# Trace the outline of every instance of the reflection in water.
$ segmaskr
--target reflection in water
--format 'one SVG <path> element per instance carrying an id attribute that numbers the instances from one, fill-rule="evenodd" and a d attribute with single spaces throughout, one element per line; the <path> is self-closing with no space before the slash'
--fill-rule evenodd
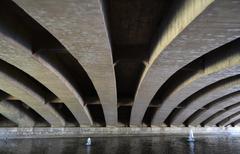
<path id="1" fill-rule="evenodd" d="M 92 146 L 85 146 L 86 138 L 61 138 L 53 139 L 8 139 L 6 142 L 4 139 L 0 140 L 0 153 L 3 154 L 44 154 L 105 154 L 103 153 L 110 154 L 172 154 L 212 154 L 216 153 L 220 154 L 224 154 L 239 153 L 240 149 L 240 138 L 235 136 L 197 136 L 197 142 L 187 142 L 186 137 L 180 136 L 159 136 L 157 137 L 120 137 L 92 138 Z"/>
<path id="2" fill-rule="evenodd" d="M 189 142 L 189 154 L 195 154 L 194 151 L 194 145 L 195 147 L 194 142 Z"/>

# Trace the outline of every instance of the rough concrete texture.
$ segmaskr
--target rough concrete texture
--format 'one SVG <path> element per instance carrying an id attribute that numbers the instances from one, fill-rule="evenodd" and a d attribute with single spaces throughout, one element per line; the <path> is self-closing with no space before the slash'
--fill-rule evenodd
<path id="1" fill-rule="evenodd" d="M 215 125 L 227 118 L 231 116 L 232 115 L 234 114 L 232 113 L 236 113 L 240 111 L 240 107 L 238 106 L 236 107 L 235 107 L 225 111 L 221 114 L 216 117 L 215 117 L 209 121 L 207 122 L 209 123 L 205 123 L 210 126 L 212 125 Z M 232 122 L 236 120 L 238 119 L 233 120 Z"/>
<path id="2" fill-rule="evenodd" d="M 237 38 L 240 36 L 239 25 L 240 27 L 240 20 L 238 15 L 240 12 L 240 4 L 234 0 L 227 1 L 223 0 L 216 0 L 198 17 L 186 28 L 183 31 L 180 35 L 175 38 L 172 42 L 164 51 L 157 55 L 152 65 L 148 65 L 143 75 L 135 97 L 135 101 L 133 107 L 131 118 L 131 124 L 140 124 L 147 108 L 152 99 L 158 90 L 171 75 L 184 66 L 195 59 L 220 46 Z"/>
<path id="3" fill-rule="evenodd" d="M 107 125 L 117 125 L 117 100 L 115 75 L 111 51 L 102 8 L 102 3 L 98 0 L 64 0 L 60 1 L 56 0 L 43 0 L 39 1 L 31 0 L 20 0 L 22 1 L 15 0 L 15 2 L 57 38 L 62 43 L 84 68 L 92 81 L 96 89 L 102 105 Z"/>
<path id="4" fill-rule="evenodd" d="M 46 121 L 53 127 L 59 127 L 58 133 L 68 134 L 71 129 L 65 127 L 71 126 L 76 127 L 78 122 L 80 127 L 117 126 L 132 126 L 128 129 L 114 128 L 82 129 L 74 128 L 73 131 L 86 133 L 87 130 L 97 133 L 116 134 L 138 133 L 145 134 L 144 130 L 151 133 L 156 131 L 176 131 L 175 128 L 167 129 L 163 128 L 153 129 L 143 127 L 152 126 L 159 126 L 164 124 L 180 126 L 184 125 L 197 126 L 207 124 L 209 120 L 222 117 L 229 119 L 233 118 L 232 113 L 238 111 L 238 99 L 240 92 L 239 86 L 240 68 L 240 0 L 153 0 L 149 1 L 141 0 L 128 1 L 108 0 L 43 0 L 39 1 L 29 0 L 0 0 L 0 89 L 13 97 L 5 100 L 14 99 L 15 103 L 20 102 L 20 108 L 8 106 L 9 110 L 4 115 L 21 127 L 37 127 L 41 125 L 47 126 Z M 15 114 L 8 115 L 10 110 L 16 110 Z M 18 122 L 18 116 L 26 121 Z M 10 124 L 9 120 L 3 118 L 3 121 Z M 35 121 L 35 125 L 30 122 L 32 117 Z M 47 133 L 52 128 L 46 128 Z M 177 132 L 182 130 L 182 126 Z"/>
<path id="5" fill-rule="evenodd" d="M 37 80 L 45 86 L 58 97 L 61 101 L 65 103 L 65 104 L 73 114 L 79 123 L 83 125 L 92 125 L 92 120 L 80 94 L 76 90 L 71 84 L 56 68 L 52 66 L 42 58 L 32 54 L 32 51 L 26 48 L 12 39 L 4 35 L 4 33 L 0 33 L 0 58 L 3 60 L 27 73 Z M 50 101 L 49 99 L 45 102 Z"/>
<path id="6" fill-rule="evenodd" d="M 157 111 L 153 118 L 152 124 L 157 125 L 162 124 L 164 121 L 173 110 L 175 108 L 182 102 L 192 95 L 193 94 L 206 87 L 216 82 L 229 77 L 240 74 L 239 73 L 240 63 L 239 53 L 235 52 L 237 53 L 233 56 L 227 57 L 226 55 L 228 54 L 221 54 L 221 56 L 225 56 L 227 58 L 222 59 L 221 62 L 217 61 L 210 66 L 205 68 L 202 71 L 201 69 L 196 71 L 198 73 L 186 79 L 186 81 L 176 88 L 176 90 L 169 95 L 162 103 L 163 103 Z M 209 62 L 215 58 L 218 59 L 216 55 L 215 57 L 209 57 L 205 59 L 208 63 Z M 164 114 L 162 113 L 164 110 Z M 204 65 L 207 66 L 209 65 Z"/>
<path id="7" fill-rule="evenodd" d="M 218 112 L 226 110 L 227 107 L 231 107 L 230 106 L 239 104 L 240 96 L 240 92 L 236 92 L 238 93 L 231 95 L 231 94 L 229 95 L 225 98 L 221 98 L 216 100 L 213 105 L 206 109 L 201 111 L 201 113 L 196 116 L 192 121 L 187 124 L 191 125 L 195 125 L 194 126 L 201 124 L 202 122 L 204 125 L 210 125 L 214 124 L 207 120 L 217 114 Z M 207 121 L 206 123 L 203 123 L 206 119 Z M 221 117 L 221 114 L 219 115 L 220 114 L 216 115 Z"/>
<path id="8" fill-rule="evenodd" d="M 0 101 L 0 113 L 4 116 L 18 125 L 18 127 L 32 127 L 36 124 L 35 123 L 34 119 L 33 119 L 22 110 L 16 106 L 15 106 L 9 102 L 5 100 L 1 100 L 3 101 Z"/>
<path id="9" fill-rule="evenodd" d="M 189 117 L 195 112 L 209 103 L 221 97 L 232 93 L 240 90 L 240 83 L 239 76 L 236 76 L 236 78 L 232 77 L 234 78 L 229 79 L 229 81 L 227 80 L 223 83 L 220 81 L 214 84 L 220 84 L 215 87 L 213 83 L 212 87 L 213 86 L 210 90 L 206 92 L 206 91 L 201 93 L 201 97 L 197 97 L 197 98 L 189 102 L 189 104 L 180 110 L 180 112 L 175 116 L 174 117 L 171 123 L 172 124 L 177 124 L 175 125 L 181 124 Z M 239 71 L 239 68 L 238 69 Z"/>
<path id="10" fill-rule="evenodd" d="M 41 89 L 36 86 L 32 80 L 22 73 L 12 69 L 10 66 L 2 64 L 1 70 L 0 73 L 0 89 L 5 92 L 17 98 L 23 102 L 34 110 L 46 120 L 53 127 L 63 127 L 65 126 L 65 122 L 63 118 L 61 116 L 49 103 L 45 102 L 45 100 L 41 93 Z"/>
<path id="11" fill-rule="evenodd" d="M 178 134 L 185 135 L 189 134 L 190 129 L 191 130 L 196 134 L 219 134 L 224 135 L 235 134 L 239 134 L 240 127 L 208 127 L 204 128 L 198 127 L 182 128 L 178 127 L 162 128 L 164 127 L 144 128 L 112 128 L 114 127 L 108 128 L 104 127 L 96 128 L 46 128 L 41 128 L 35 127 L 37 128 L 0 128 L 0 138 L 38 138 L 65 137 L 89 137 L 89 136 L 93 137 L 104 136 L 104 137 L 109 136 L 129 136 L 150 135 L 173 134 Z"/>

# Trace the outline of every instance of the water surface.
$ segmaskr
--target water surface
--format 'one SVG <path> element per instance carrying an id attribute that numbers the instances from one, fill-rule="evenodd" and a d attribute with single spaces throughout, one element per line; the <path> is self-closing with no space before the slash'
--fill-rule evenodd
<path id="1" fill-rule="evenodd" d="M 103 137 L 92 138 L 93 145 L 89 147 L 83 145 L 86 139 L 87 138 L 68 138 L 46 139 L 16 139 L 0 140 L 0 153 L 7 154 L 69 154 L 116 154 L 181 154 L 236 154 L 240 153 L 240 136 L 221 136 L 217 135 L 207 136 L 208 135 L 196 137 L 196 142 L 192 143 L 188 143 L 185 136 L 177 136 L 169 135 L 167 136 L 143 137 L 111 137 L 101 138 Z"/>

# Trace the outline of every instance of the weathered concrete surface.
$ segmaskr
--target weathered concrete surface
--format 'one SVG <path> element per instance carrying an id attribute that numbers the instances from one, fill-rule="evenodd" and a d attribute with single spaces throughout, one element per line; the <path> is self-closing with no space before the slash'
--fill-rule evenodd
<path id="1" fill-rule="evenodd" d="M 70 52 L 79 62 L 87 72 L 95 87 L 102 105 L 107 125 L 117 125 L 117 102 L 116 85 L 113 62 L 105 23 L 101 4 L 99 0 L 60 0 L 62 1 L 54 0 L 43 0 L 39 1 L 31 0 L 14 0 L 14 1 L 57 38 Z"/>
<path id="2" fill-rule="evenodd" d="M 230 97 L 223 98 L 219 100 L 216 100 L 216 102 L 214 102 L 213 106 L 210 107 L 206 109 L 201 111 L 192 121 L 187 124 L 191 125 L 195 125 L 195 126 L 200 124 L 205 121 L 207 122 L 202 124 L 206 125 L 211 125 L 211 121 L 206 120 L 213 116 L 220 111 L 224 111 L 226 107 L 228 107 L 235 104 L 239 103 L 240 97 L 240 92 L 235 93 L 237 94 L 231 95 L 232 94 L 228 95 Z M 208 123 L 209 121 L 209 124 Z"/>
<path id="3" fill-rule="evenodd" d="M 65 104 L 73 114 L 79 123 L 83 125 L 92 125 L 92 120 L 88 111 L 86 107 L 81 96 L 71 84 L 56 68 L 52 66 L 48 63 L 42 58 L 32 54 L 33 52 L 23 46 L 12 39 L 6 36 L 1 31 L 0 36 L 0 58 L 5 61 L 13 65 L 27 73 L 37 80 L 45 86 L 52 92 L 60 98 Z M 48 101 L 50 100 L 45 100 Z"/>
<path id="4" fill-rule="evenodd" d="M 214 50 L 214 54 L 206 55 L 204 57 L 204 63 L 200 62 L 201 64 L 198 68 L 194 68 L 194 72 L 197 72 L 190 77 L 186 77 L 186 79 L 179 85 L 162 102 L 161 109 L 156 112 L 153 118 L 152 123 L 154 125 L 161 125 L 173 110 L 175 108 L 182 102 L 193 94 L 197 92 L 203 88 L 207 86 L 223 79 L 226 78 L 239 74 L 240 62 L 240 56 L 239 49 L 235 48 L 233 45 L 235 42 L 235 45 L 239 43 L 239 40 L 236 40 L 230 48 L 219 48 L 219 50 L 215 51 Z M 198 59 L 193 62 L 198 61 L 199 61 Z"/>
<path id="5" fill-rule="evenodd" d="M 223 0 L 216 0 L 198 17 L 177 37 L 172 42 L 162 53 L 160 49 L 157 53 L 157 55 L 152 58 L 153 63 L 148 64 L 143 75 L 136 94 L 135 100 L 131 117 L 131 124 L 137 124 L 141 123 L 142 118 L 149 104 L 154 96 L 158 90 L 170 76 L 174 74 L 178 70 L 187 64 L 195 59 L 216 48 L 239 37 L 240 33 L 239 26 L 240 28 L 240 18 L 238 15 L 240 12 L 240 3 L 234 0 L 227 1 Z M 160 107 L 160 111 L 164 112 L 163 111 Z"/>
<path id="6" fill-rule="evenodd" d="M 227 110 L 224 112 L 218 115 L 206 123 L 205 125 L 210 125 L 208 126 L 216 125 L 220 122 L 232 115 L 234 114 L 232 113 L 236 113 L 240 111 L 240 106 L 237 106 L 237 107 Z M 224 124 L 223 122 L 222 126 Z"/>
<path id="7" fill-rule="evenodd" d="M 89 136 L 93 137 L 104 136 L 104 137 L 109 136 L 144 136 L 155 135 L 153 136 L 164 134 L 176 134 L 187 135 L 191 129 L 196 134 L 217 134 L 226 135 L 233 134 L 240 135 L 239 133 L 240 127 L 208 127 L 204 128 L 198 127 L 186 127 L 182 128 L 178 127 L 159 127 L 149 128 L 151 127 L 145 128 L 112 128 L 114 127 L 108 128 L 104 127 L 96 128 L 82 128 L 76 127 L 68 128 L 70 127 L 64 128 L 41 128 L 35 127 L 37 128 L 0 128 L 0 138 L 45 138 L 68 137 L 89 137 Z"/>
<path id="8" fill-rule="evenodd" d="M 65 122 L 63 118 L 61 116 L 49 103 L 45 102 L 45 100 L 43 94 L 44 92 L 40 91 L 43 90 L 37 86 L 29 77 L 25 75 L 21 72 L 14 69 L 8 65 L 1 63 L 0 76 L 0 89 L 5 92 L 17 98 L 26 104 L 34 110 L 40 115 L 47 121 L 49 122 L 52 127 L 63 127 L 65 126 Z"/>
<path id="9" fill-rule="evenodd" d="M 218 82 L 212 85 L 211 89 L 208 90 L 204 92 L 204 90 L 201 94 L 200 97 L 195 98 L 194 100 L 190 101 L 188 105 L 181 109 L 179 113 L 176 115 L 174 117 L 171 123 L 172 124 L 178 125 L 181 124 L 189 117 L 195 112 L 204 106 L 213 101 L 219 98 L 232 93 L 240 90 L 240 78 L 239 76 L 235 76 L 235 79 L 234 77 L 225 81 L 222 84 L 220 80 L 218 84 Z M 236 69 L 239 70 L 239 69 L 240 68 Z"/>
<path id="10" fill-rule="evenodd" d="M 21 109 L 15 106 L 9 102 L 5 100 L 1 100 L 3 101 L 0 101 L 0 113 L 7 118 L 18 125 L 18 127 L 32 127 L 36 124 L 35 123 L 34 119 L 33 119 Z"/>

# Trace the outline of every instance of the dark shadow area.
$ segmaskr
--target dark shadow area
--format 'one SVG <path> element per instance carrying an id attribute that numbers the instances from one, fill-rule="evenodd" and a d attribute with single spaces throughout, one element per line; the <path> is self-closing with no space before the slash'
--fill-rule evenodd
<path id="1" fill-rule="evenodd" d="M 118 96 L 118 104 L 121 102 L 125 102 L 121 100 L 125 100 L 127 99 L 133 102 L 134 96 L 137 89 L 138 84 L 140 79 L 139 77 L 141 76 L 142 72 L 142 71 L 145 67 L 143 63 L 140 60 L 139 62 L 128 60 L 121 60 L 116 63 L 115 68 L 116 79 Z"/>
<path id="2" fill-rule="evenodd" d="M 150 105 L 147 109 L 145 115 L 144 113 L 143 122 L 144 123 L 148 126 L 150 127 L 151 126 L 151 122 L 153 117 L 153 115 L 156 111 L 158 108 L 156 107 L 150 107 Z"/>
<path id="3" fill-rule="evenodd" d="M 66 122 L 66 125 L 69 126 L 79 126 L 79 124 L 71 112 L 67 107 L 65 104 L 61 103 L 51 103 L 51 106 L 58 111 L 61 116 L 63 117 Z"/>
<path id="4" fill-rule="evenodd" d="M 13 122 L 5 117 L 0 113 L 0 127 L 17 127 L 17 124 Z"/>
<path id="5" fill-rule="evenodd" d="M 105 117 L 104 119 L 104 114 L 102 114 L 103 112 L 102 105 L 100 104 L 88 104 L 87 106 L 94 122 L 95 127 L 96 126 L 100 126 L 104 127 L 106 126 Z"/>
<path id="6" fill-rule="evenodd" d="M 118 121 L 124 125 L 125 126 L 129 126 L 130 113 L 131 113 L 132 106 L 119 106 L 118 109 Z"/>

